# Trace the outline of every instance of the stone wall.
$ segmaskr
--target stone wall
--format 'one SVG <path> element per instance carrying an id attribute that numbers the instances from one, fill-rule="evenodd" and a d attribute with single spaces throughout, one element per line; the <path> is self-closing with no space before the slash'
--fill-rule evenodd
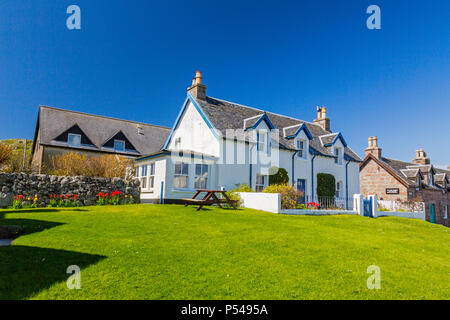
<path id="1" fill-rule="evenodd" d="M 140 190 L 138 178 L 128 182 L 123 179 L 117 178 L 111 178 L 68 177 L 41 175 L 31 175 L 23 173 L 0 173 L 0 207 L 5 207 L 11 205 L 15 195 L 22 195 L 26 198 L 34 198 L 36 194 L 38 197 L 37 205 L 40 207 L 48 206 L 50 200 L 50 196 L 54 194 L 59 195 L 73 195 L 77 194 L 79 205 L 84 206 L 95 204 L 99 192 L 110 193 L 114 191 L 118 191 L 133 196 L 136 202 L 139 202 L 140 196 Z"/>

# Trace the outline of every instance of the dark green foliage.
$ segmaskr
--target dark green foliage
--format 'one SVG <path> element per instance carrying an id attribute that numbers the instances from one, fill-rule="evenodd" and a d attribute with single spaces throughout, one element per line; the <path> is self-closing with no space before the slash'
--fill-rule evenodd
<path id="1" fill-rule="evenodd" d="M 317 195 L 320 197 L 333 197 L 335 196 L 336 188 L 336 181 L 334 176 L 330 174 L 321 173 L 317 173 Z"/>
<path id="2" fill-rule="evenodd" d="M 284 185 L 289 183 L 289 178 L 287 170 L 283 168 L 279 168 L 274 166 L 275 167 L 271 167 L 269 171 L 271 175 L 269 177 L 269 185 Z"/>

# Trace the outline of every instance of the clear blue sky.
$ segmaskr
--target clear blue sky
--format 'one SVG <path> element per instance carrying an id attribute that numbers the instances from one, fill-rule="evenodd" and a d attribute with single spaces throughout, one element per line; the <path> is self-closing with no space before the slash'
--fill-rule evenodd
<path id="1" fill-rule="evenodd" d="M 38 108 L 41 104 L 149 123 L 171 126 L 185 98 L 186 90 L 196 70 L 203 71 L 208 95 L 261 108 L 311 121 L 316 116 L 315 105 L 328 106 L 333 131 L 342 131 L 347 141 L 356 152 L 363 156 L 368 136 L 378 135 L 385 156 L 411 161 L 418 147 L 424 147 L 436 165 L 450 165 L 450 0 L 410 1 L 397 0 L 295 1 L 217 1 L 59 0 L 0 0 L 0 139 L 33 137 Z M 82 29 L 77 32 L 66 29 L 66 8 L 73 3 L 81 7 Z M 366 8 L 373 3 L 381 7 L 382 30 L 368 30 L 366 26 Z"/>

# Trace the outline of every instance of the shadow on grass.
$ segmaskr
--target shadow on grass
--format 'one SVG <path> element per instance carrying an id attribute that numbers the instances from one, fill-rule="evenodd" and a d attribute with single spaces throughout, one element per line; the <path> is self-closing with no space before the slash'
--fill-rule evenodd
<path id="1" fill-rule="evenodd" d="M 104 256 L 61 250 L 22 246 L 11 246 L 9 247 L 0 247 L 0 300 L 8 300 L 25 299 L 30 298 L 41 291 L 50 287 L 54 284 L 62 281 L 66 281 L 71 274 L 66 273 L 68 267 L 72 265 L 76 265 L 83 269 L 100 261 L 107 257 Z"/>
<path id="2" fill-rule="evenodd" d="M 23 232 L 17 236 L 21 236 L 43 231 L 49 229 L 62 225 L 64 223 L 37 220 L 27 219 L 19 218 L 21 219 L 4 219 L 5 214 L 10 213 L 15 213 L 18 211 L 0 211 L 0 226 L 5 225 L 14 225 L 19 226 L 23 228 Z M 32 210 L 28 210 L 28 212 L 33 211 L 45 212 L 49 212 L 60 211 L 58 210 L 48 209 L 38 210 L 34 209 Z"/>

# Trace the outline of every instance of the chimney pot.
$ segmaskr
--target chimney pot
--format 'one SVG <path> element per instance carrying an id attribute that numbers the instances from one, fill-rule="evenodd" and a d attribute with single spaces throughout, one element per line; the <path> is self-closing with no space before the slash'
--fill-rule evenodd
<path id="1" fill-rule="evenodd" d="M 317 118 L 313 122 L 319 125 L 325 130 L 331 132 L 330 127 L 330 120 L 331 119 L 327 118 L 327 109 L 328 108 L 324 107 L 317 106 Z"/>
<path id="2" fill-rule="evenodd" d="M 378 136 L 368 137 L 369 144 L 368 148 L 365 150 L 366 156 L 366 157 L 370 154 L 371 154 L 377 158 L 380 159 L 382 155 L 382 149 L 378 147 Z"/>
<path id="3" fill-rule="evenodd" d="M 192 84 L 187 91 L 196 99 L 206 100 L 206 87 L 202 82 L 202 73 L 199 71 L 197 71 L 195 77 L 192 82 Z"/>

